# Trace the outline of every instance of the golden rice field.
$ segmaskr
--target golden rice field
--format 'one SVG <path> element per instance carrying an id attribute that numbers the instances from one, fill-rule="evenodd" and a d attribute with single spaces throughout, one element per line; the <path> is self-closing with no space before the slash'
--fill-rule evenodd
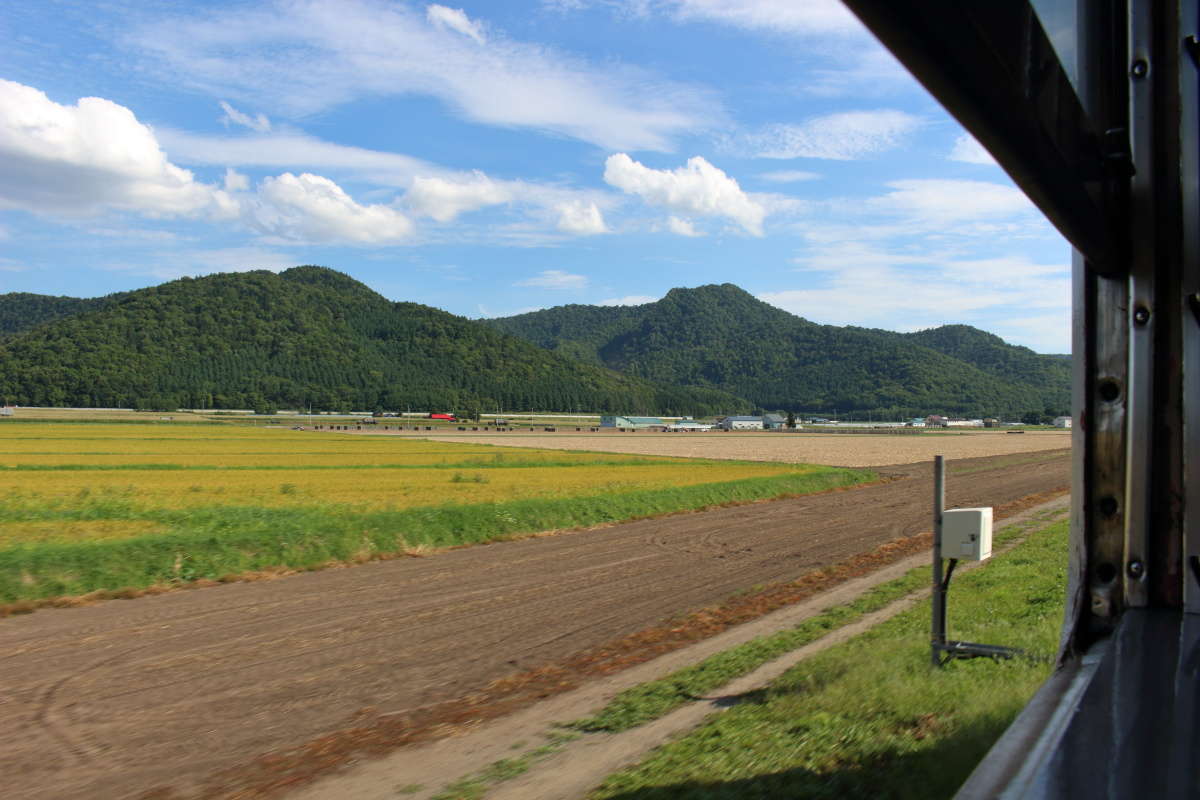
<path id="1" fill-rule="evenodd" d="M 685 486 L 801 472 L 795 465 L 731 462 L 443 443 L 395 437 L 352 437 L 266 428 L 177 424 L 55 424 L 0 424 L 0 499 L 65 504 L 115 497 L 143 509 L 182 509 L 215 505 L 278 508 L 342 503 L 364 509 L 400 509 L 552 497 L 563 498 L 604 493 Z M 15 539 L 44 539 L 52 534 L 30 523 L 7 523 L 0 532 L 0 545 Z M 75 524 L 63 529 L 64 536 L 113 536 L 115 531 Z"/>
<path id="2" fill-rule="evenodd" d="M 0 613 L 63 596 L 234 578 L 267 570 L 313 569 L 565 529 L 850 486 L 873 478 L 873 473 L 819 466 L 507 447 L 465 442 L 436 442 L 400 436 L 337 436 L 318 432 L 217 423 L 0 421 Z"/>

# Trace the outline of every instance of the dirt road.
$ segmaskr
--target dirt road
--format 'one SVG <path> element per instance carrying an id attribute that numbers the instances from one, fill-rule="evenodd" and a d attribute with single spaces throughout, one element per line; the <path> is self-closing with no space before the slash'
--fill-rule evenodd
<path id="1" fill-rule="evenodd" d="M 370 740 L 371 720 L 406 716 L 535 669 L 718 601 L 755 585 L 785 580 L 928 527 L 931 484 L 928 465 L 888 469 L 899 480 L 855 490 L 633 523 L 573 534 L 511 542 L 266 582 L 235 584 L 81 608 L 48 610 L 0 621 L 0 776 L 8 798 L 135 797 L 158 787 L 219 796 L 255 780 L 245 765 L 258 756 L 311 744 L 309 762 L 360 734 Z M 947 503 L 953 506 L 998 505 L 1069 484 L 1069 456 L 1064 452 L 952 462 Z M 273 762 L 258 761 L 259 774 Z"/>

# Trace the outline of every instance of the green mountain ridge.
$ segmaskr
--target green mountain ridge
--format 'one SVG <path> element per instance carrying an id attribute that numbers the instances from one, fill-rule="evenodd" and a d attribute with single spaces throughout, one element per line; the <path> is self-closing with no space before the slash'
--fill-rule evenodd
<path id="1" fill-rule="evenodd" d="M 1032 410 L 1066 411 L 1070 401 L 1070 361 L 1059 356 L 1046 356 L 1005 343 L 999 337 L 962 324 L 905 334 L 875 329 L 820 325 L 764 303 L 733 284 L 673 289 L 658 302 L 627 307 L 569 305 L 483 322 L 557 353 L 655 381 L 713 387 L 734 393 L 763 408 L 822 413 L 876 413 L 895 417 L 931 413 L 1014 416 Z"/>
<path id="2" fill-rule="evenodd" d="M 322 267 L 304 266 L 277 273 L 262 271 L 217 274 L 91 300 L 13 294 L 0 296 L 0 315 L 10 331 L 0 335 L 0 399 L 21 405 L 100 407 L 210 408 L 417 409 L 592 410 L 622 413 L 705 414 L 747 409 L 749 403 L 722 390 L 661 384 L 555 355 L 518 338 L 437 309 L 414 303 L 393 303 L 347 275 Z"/>

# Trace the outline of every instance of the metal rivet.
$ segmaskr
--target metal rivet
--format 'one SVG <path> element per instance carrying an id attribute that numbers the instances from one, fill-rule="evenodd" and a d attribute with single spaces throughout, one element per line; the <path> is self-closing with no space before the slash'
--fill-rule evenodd
<path id="1" fill-rule="evenodd" d="M 1140 307 L 1135 310 L 1133 318 L 1136 324 L 1143 325 L 1149 321 L 1150 317 L 1150 311 L 1144 307 Z"/>
<path id="2" fill-rule="evenodd" d="M 1129 562 L 1127 569 L 1130 577 L 1136 579 L 1140 579 L 1143 575 L 1145 570 L 1144 565 L 1141 561 L 1135 560 Z"/>
<path id="3" fill-rule="evenodd" d="M 1143 59 L 1139 59 L 1132 64 L 1130 71 L 1131 76 L 1138 79 L 1146 77 L 1149 67 L 1147 62 Z"/>

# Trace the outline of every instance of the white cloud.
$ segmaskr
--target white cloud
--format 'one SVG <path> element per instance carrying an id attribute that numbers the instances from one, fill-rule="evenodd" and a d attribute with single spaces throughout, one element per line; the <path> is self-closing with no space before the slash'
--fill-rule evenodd
<path id="1" fill-rule="evenodd" d="M 668 230 L 672 233 L 687 237 L 696 237 L 703 236 L 704 233 L 696 230 L 692 222 L 687 219 L 674 216 L 669 216 L 667 223 Z"/>
<path id="2" fill-rule="evenodd" d="M 777 159 L 813 158 L 837 160 L 852 160 L 878 154 L 901 145 L 922 123 L 920 118 L 901 111 L 885 110 L 840 112 L 813 118 L 801 124 L 774 124 L 744 137 L 744 147 L 757 157 Z"/>
<path id="3" fill-rule="evenodd" d="M 509 189 L 494 182 L 481 172 L 475 172 L 469 180 L 448 180 L 437 177 L 416 177 L 404 198 L 405 205 L 417 215 L 430 217 L 439 222 L 449 222 L 462 213 L 493 205 L 509 202 L 513 199 L 512 193 Z"/>
<path id="4" fill-rule="evenodd" d="M 248 177 L 238 172 L 232 168 L 227 168 L 223 180 L 224 189 L 228 192 L 232 192 L 245 191 L 249 189 L 250 183 Z"/>
<path id="5" fill-rule="evenodd" d="M 572 201 L 558 205 L 559 217 L 556 227 L 559 231 L 576 235 L 592 235 L 606 233 L 608 230 L 600 210 L 594 202 L 588 203 L 581 201 Z"/>
<path id="6" fill-rule="evenodd" d="M 402 154 L 342 145 L 295 133 L 275 133 L 268 135 L 238 136 L 206 136 L 168 128 L 157 128 L 155 132 L 165 148 L 178 160 L 195 165 L 275 167 L 302 170 L 324 169 L 348 171 L 382 185 L 408 186 L 417 175 L 452 175 L 451 171 L 442 169 L 426 161 Z"/>
<path id="7" fill-rule="evenodd" d="M 800 274 L 792 282 L 801 286 L 758 295 L 763 301 L 821 323 L 915 330 L 951 323 L 971 324 L 996 331 L 1014 308 L 1046 310 L 1039 320 L 1058 318 L 1070 325 L 1070 270 L 1067 264 L 1040 264 L 1022 256 L 966 258 L 951 252 L 927 251 L 919 256 L 910 250 L 898 252 L 870 247 L 854 241 L 822 247 L 801 262 Z"/>
<path id="8" fill-rule="evenodd" d="M 129 109 L 102 98 L 84 97 L 73 106 L 57 104 L 36 88 L 0 79 L 0 205 L 53 215 L 92 215 L 108 209 L 130 210 L 156 216 L 199 215 L 226 217 L 236 214 L 236 205 L 226 192 L 196 181 L 192 173 L 169 162 L 150 128 L 140 123 Z"/>
<path id="9" fill-rule="evenodd" d="M 981 181 L 942 179 L 908 179 L 889 182 L 885 184 L 892 190 L 887 195 L 869 200 L 869 206 L 894 213 L 926 228 L 944 227 L 956 223 L 1006 219 L 1021 215 L 1036 215 L 1035 207 L 1020 190 L 1010 185 Z"/>
<path id="10" fill-rule="evenodd" d="M 553 289 L 581 289 L 586 288 L 589 282 L 586 276 L 568 273 L 561 270 L 547 270 L 541 272 L 535 277 L 516 282 L 514 285 L 520 287 L 529 287 Z"/>
<path id="11" fill-rule="evenodd" d="M 411 221 L 393 208 L 382 205 L 362 205 L 356 202 L 339 186 L 328 178 L 307 173 L 296 175 L 284 173 L 276 177 L 263 179 L 258 188 L 258 199 L 248 217 L 248 223 L 261 232 L 277 239 L 300 242 L 344 242 L 362 244 L 378 244 L 398 242 L 410 236 L 413 229 Z"/>
<path id="12" fill-rule="evenodd" d="M 253 117 L 238 110 L 222 99 L 219 104 L 224 113 L 221 122 L 227 127 L 231 123 L 243 126 L 259 133 L 269 132 L 272 128 L 269 120 L 264 114 L 260 113 Z"/>
<path id="13" fill-rule="evenodd" d="M 637 195 L 649 204 L 663 206 L 676 212 L 727 218 L 735 222 L 748 233 L 761 237 L 765 208 L 745 194 L 735 180 L 700 156 L 689 159 L 684 167 L 673 170 L 658 170 L 646 167 L 623 153 L 617 153 L 607 158 L 604 179 L 607 183 L 628 193 Z"/>
<path id="14" fill-rule="evenodd" d="M 479 44 L 484 44 L 485 38 L 482 26 L 477 22 L 471 20 L 462 9 L 455 9 L 431 3 L 426 9 L 426 18 L 435 25 L 455 31 L 474 40 Z"/>
<path id="15" fill-rule="evenodd" d="M 626 297 L 612 298 L 600 301 L 599 305 L 604 306 L 629 306 L 642 305 L 654 302 L 660 299 L 652 296 L 638 295 L 624 296 Z"/>
<path id="16" fill-rule="evenodd" d="M 262 247 L 247 246 L 211 249 L 163 251 L 152 255 L 149 266 L 125 263 L 107 268 L 112 270 L 150 276 L 162 280 L 173 280 L 183 277 L 193 277 L 224 272 L 244 272 L 258 270 L 282 271 L 300 263 L 295 256 Z"/>
<path id="17" fill-rule="evenodd" d="M 801 182 L 820 179 L 822 177 L 820 174 L 806 171 L 792 170 L 783 170 L 761 173 L 757 176 L 761 179 L 778 183 Z"/>
<path id="18" fill-rule="evenodd" d="M 996 165 L 996 161 L 988 151 L 980 145 L 978 141 L 967 132 L 958 137 L 948 157 L 951 160 L 975 164 L 988 165 Z"/>
<path id="19" fill-rule="evenodd" d="M 131 43 L 175 71 L 175 80 L 204 90 L 271 107 L 288 116 L 310 114 L 362 98 L 415 94 L 436 97 L 470 121 L 509 128 L 522 127 L 572 137 L 611 149 L 669 150 L 677 136 L 715 128 L 724 123 L 724 114 L 714 94 L 706 88 L 674 82 L 639 68 L 613 63 L 593 64 L 543 45 L 518 42 L 493 33 L 482 44 L 451 24 L 451 15 L 434 11 L 436 22 L 406 6 L 374 0 L 344 0 L 335 4 L 313 0 L 295 0 L 254 8 L 223 8 L 203 17 L 169 19 L 142 26 L 129 34 Z"/>
<path id="20" fill-rule="evenodd" d="M 790 35 L 829 37 L 834 36 L 861 36 L 865 31 L 863 25 L 837 0 L 745 0 L 667 0 L 663 6 L 673 9 L 676 19 L 709 21 L 751 30 L 766 31 Z"/>

